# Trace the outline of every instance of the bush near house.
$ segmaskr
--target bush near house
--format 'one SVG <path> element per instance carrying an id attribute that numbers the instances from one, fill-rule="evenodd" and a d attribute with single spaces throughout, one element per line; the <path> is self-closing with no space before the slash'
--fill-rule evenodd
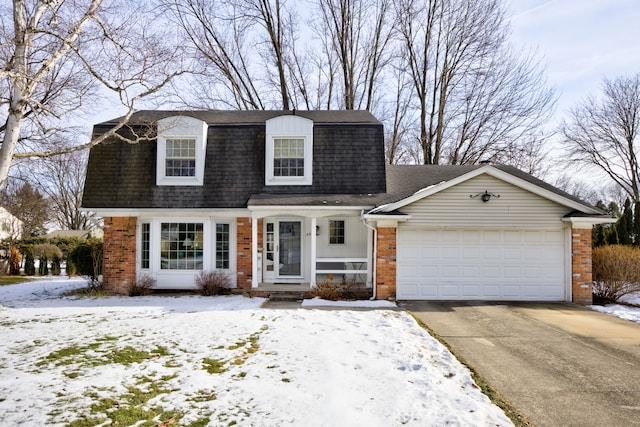
<path id="1" fill-rule="evenodd" d="M 207 296 L 224 295 L 229 294 L 232 284 L 230 273 L 225 270 L 214 270 L 212 271 L 201 271 L 195 279 L 197 291 L 200 295 Z"/>
<path id="2" fill-rule="evenodd" d="M 155 285 L 157 281 L 152 277 L 148 275 L 144 274 L 137 278 L 135 282 L 130 285 L 127 291 L 128 296 L 142 296 L 149 295 L 152 291 L 152 289 Z"/>
<path id="3" fill-rule="evenodd" d="M 619 301 L 621 297 L 631 293 L 640 291 L 640 248 L 631 246 L 621 245 L 607 245 L 594 248 L 592 256 L 592 267 L 594 284 L 593 287 L 593 300 L 594 304 L 601 304 L 614 303 Z"/>

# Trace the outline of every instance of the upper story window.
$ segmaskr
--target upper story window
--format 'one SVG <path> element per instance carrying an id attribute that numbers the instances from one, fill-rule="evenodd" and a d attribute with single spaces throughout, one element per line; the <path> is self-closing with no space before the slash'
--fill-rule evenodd
<path id="1" fill-rule="evenodd" d="M 170 139 L 166 138 L 165 173 L 165 177 L 196 177 L 196 139 Z"/>
<path id="2" fill-rule="evenodd" d="M 312 185 L 313 156 L 313 121 L 302 117 L 293 115 L 285 115 L 266 120 L 266 147 L 265 180 L 266 185 Z"/>
<path id="3" fill-rule="evenodd" d="M 203 185 L 206 148 L 207 124 L 200 120 L 185 116 L 173 116 L 158 121 L 157 154 L 157 185 Z"/>

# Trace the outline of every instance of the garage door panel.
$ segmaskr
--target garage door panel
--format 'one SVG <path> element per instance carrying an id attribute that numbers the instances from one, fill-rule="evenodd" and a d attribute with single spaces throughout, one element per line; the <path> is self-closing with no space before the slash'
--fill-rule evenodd
<path id="1" fill-rule="evenodd" d="M 436 230 L 400 230 L 398 234 L 397 295 L 398 299 L 438 299 L 537 300 L 560 301 L 565 300 L 566 262 L 565 236 L 563 230 Z"/>

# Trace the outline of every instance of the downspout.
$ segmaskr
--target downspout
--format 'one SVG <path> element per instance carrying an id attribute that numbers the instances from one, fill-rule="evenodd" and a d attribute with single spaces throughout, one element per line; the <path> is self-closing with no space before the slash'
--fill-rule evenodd
<path id="1" fill-rule="evenodd" d="M 373 292 L 372 296 L 369 300 L 375 300 L 377 295 L 376 296 L 377 286 L 376 280 L 377 264 L 377 229 L 367 223 L 367 221 L 364 217 L 364 211 L 362 211 L 361 216 L 363 223 L 365 226 L 373 231 L 373 244 L 372 267 L 372 284 Z"/>

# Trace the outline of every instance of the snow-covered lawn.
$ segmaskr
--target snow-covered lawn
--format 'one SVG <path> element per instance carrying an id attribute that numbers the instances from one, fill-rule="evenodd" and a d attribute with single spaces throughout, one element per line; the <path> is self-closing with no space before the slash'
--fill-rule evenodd
<path id="1" fill-rule="evenodd" d="M 640 323 L 640 307 L 636 307 L 619 304 L 608 304 L 610 305 L 601 306 L 595 305 L 591 306 L 592 309 L 598 311 L 616 316 L 626 320 L 629 320 L 635 322 Z M 622 298 L 622 301 L 628 303 L 640 306 L 640 293 L 636 293 L 628 295 Z"/>
<path id="2" fill-rule="evenodd" d="M 479 391 L 465 368 L 406 313 L 386 309 L 364 310 L 317 310 L 313 309 L 279 310 L 260 308 L 264 300 L 239 297 L 160 296 L 129 298 L 69 298 L 59 296 L 67 290 L 84 286 L 82 280 L 62 280 L 0 286 L 0 425 L 131 425 L 142 419 L 147 421 L 135 425 L 350 426 L 481 426 L 512 425 L 504 413 Z"/>

